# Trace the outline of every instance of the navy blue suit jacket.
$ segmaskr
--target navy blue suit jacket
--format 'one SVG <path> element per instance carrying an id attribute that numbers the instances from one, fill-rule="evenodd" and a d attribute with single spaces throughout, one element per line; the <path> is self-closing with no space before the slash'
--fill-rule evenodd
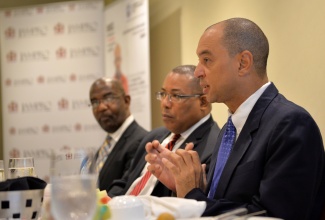
<path id="1" fill-rule="evenodd" d="M 124 195 L 135 180 L 140 176 L 142 171 L 146 164 L 145 158 L 146 154 L 145 146 L 148 142 L 152 142 L 153 140 L 157 140 L 161 143 L 171 132 L 164 127 L 160 127 L 151 131 L 142 141 L 138 149 L 131 166 L 130 170 L 124 175 L 122 179 L 114 181 L 112 185 L 107 189 L 109 196 L 113 197 L 119 195 Z M 198 152 L 202 163 L 207 164 L 207 169 L 209 169 L 210 159 L 214 148 L 216 144 L 216 138 L 220 130 L 217 124 L 213 120 L 212 115 L 210 118 L 200 126 L 192 132 L 188 138 L 184 141 L 180 148 L 184 150 L 186 143 L 193 142 L 194 144 L 194 150 Z M 151 195 L 160 197 L 165 196 L 170 196 L 173 194 L 169 189 L 159 182 L 158 182 L 153 191 Z"/>
<path id="2" fill-rule="evenodd" d="M 211 184 L 217 155 L 224 129 L 220 132 L 217 145 L 211 159 L 211 168 L 208 174 L 208 183 L 207 192 L 203 192 L 199 189 L 193 189 L 185 197 L 207 202 L 207 207 L 203 215 L 217 215 L 234 208 L 245 207 L 251 212 L 262 210 L 266 210 L 268 216 L 278 217 L 287 220 L 317 220 L 325 197 L 324 168 L 325 157 L 323 143 L 319 129 L 309 113 L 302 108 L 287 100 L 280 94 L 272 82 L 255 104 L 235 144 L 223 171 L 213 201 L 206 198 Z"/>

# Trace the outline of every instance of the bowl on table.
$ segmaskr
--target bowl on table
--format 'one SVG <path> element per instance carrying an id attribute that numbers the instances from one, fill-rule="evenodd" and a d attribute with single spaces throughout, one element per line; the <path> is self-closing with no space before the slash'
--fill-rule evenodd
<path id="1" fill-rule="evenodd" d="M 38 219 L 41 210 L 43 199 L 44 189 L 35 189 L 31 190 L 27 190 L 7 191 L 0 191 L 0 218 L 17 219 Z"/>

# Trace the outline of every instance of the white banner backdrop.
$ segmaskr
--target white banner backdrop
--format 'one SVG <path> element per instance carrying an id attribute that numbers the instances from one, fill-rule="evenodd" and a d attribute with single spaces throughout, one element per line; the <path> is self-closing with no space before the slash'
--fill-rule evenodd
<path id="1" fill-rule="evenodd" d="M 2 10 L 0 14 L 2 85 L 3 138 L 5 162 L 7 166 L 9 157 L 34 157 L 37 176 L 48 181 L 50 149 L 98 148 L 104 139 L 104 133 L 96 122 L 88 105 L 89 101 L 89 87 L 94 80 L 102 76 L 104 72 L 103 34 L 103 1 L 90 0 L 88 1 L 76 1 Z"/>
<path id="2" fill-rule="evenodd" d="M 105 8 L 105 28 L 104 32 L 105 36 L 105 74 L 108 76 L 117 78 L 121 80 L 125 88 L 131 96 L 131 112 L 142 126 L 148 130 L 151 130 L 151 111 L 150 88 L 150 75 L 149 36 L 149 23 L 148 0 L 121 0 L 114 2 Z"/>

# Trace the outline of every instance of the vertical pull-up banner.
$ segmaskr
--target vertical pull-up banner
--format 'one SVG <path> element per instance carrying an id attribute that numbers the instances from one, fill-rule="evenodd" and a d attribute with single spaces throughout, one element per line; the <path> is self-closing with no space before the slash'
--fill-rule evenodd
<path id="1" fill-rule="evenodd" d="M 123 83 L 125 89 L 131 96 L 131 112 L 139 123 L 149 131 L 151 128 L 151 115 L 150 82 L 149 29 L 148 0 L 120 0 L 112 3 L 105 8 L 105 27 L 104 31 L 105 39 L 105 74 L 118 79 Z"/>
<path id="2" fill-rule="evenodd" d="M 48 181 L 49 167 L 49 160 L 51 149 L 68 149 L 82 148 L 97 149 L 103 140 L 105 135 L 96 122 L 88 105 L 89 101 L 89 87 L 94 80 L 104 75 L 103 23 L 104 19 L 103 12 L 103 1 L 98 0 L 76 1 L 0 10 L 1 60 L 2 73 L 1 77 L 2 89 L 3 135 L 4 154 L 6 165 L 9 157 L 34 157 L 37 176 Z"/>

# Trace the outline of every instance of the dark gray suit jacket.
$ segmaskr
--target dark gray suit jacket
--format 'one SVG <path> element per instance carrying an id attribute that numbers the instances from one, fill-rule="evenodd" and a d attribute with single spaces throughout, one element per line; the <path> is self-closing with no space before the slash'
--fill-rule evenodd
<path id="1" fill-rule="evenodd" d="M 146 163 L 145 158 L 146 153 L 145 148 L 146 143 L 151 142 L 154 140 L 158 140 L 160 143 L 171 133 L 165 127 L 161 127 L 151 131 L 142 141 L 132 162 L 131 168 L 127 174 L 123 176 L 123 178 L 119 180 L 115 180 L 111 186 L 107 189 L 109 196 L 113 197 L 119 195 L 124 195 L 135 180 L 140 176 L 143 169 Z M 216 138 L 218 135 L 220 130 L 217 124 L 213 120 L 212 116 L 210 116 L 209 119 L 191 133 L 189 137 L 184 141 L 180 148 L 184 149 L 186 144 L 186 143 L 193 142 L 194 144 L 194 150 L 196 150 L 200 156 L 201 162 L 207 164 L 207 170 L 209 169 L 210 159 L 211 155 L 216 144 Z M 153 193 L 151 195 L 162 197 L 163 196 L 171 196 L 172 193 L 169 189 L 159 182 L 158 182 L 154 189 Z"/>
<path id="2" fill-rule="evenodd" d="M 206 193 L 198 189 L 192 189 L 185 197 L 207 202 L 207 207 L 203 215 L 217 215 L 231 209 L 245 207 L 251 212 L 262 210 L 266 210 L 268 216 L 277 217 L 287 220 L 318 220 L 325 196 L 324 169 L 325 157 L 322 139 L 319 129 L 309 113 L 302 108 L 289 101 L 282 95 L 278 91 L 272 83 L 259 98 L 252 110 L 235 144 L 223 171 L 213 200 L 207 199 L 207 194 L 211 184 L 218 151 L 225 127 L 219 134 L 217 147 L 211 158 L 211 168 L 208 174 L 208 189 Z"/>
<path id="3" fill-rule="evenodd" d="M 107 158 L 99 174 L 99 189 L 104 190 L 108 188 L 115 179 L 120 179 L 129 168 L 132 160 L 137 149 L 141 141 L 145 136 L 148 132 L 143 128 L 134 120 L 124 132 Z M 98 158 L 98 150 L 95 157 Z"/>

